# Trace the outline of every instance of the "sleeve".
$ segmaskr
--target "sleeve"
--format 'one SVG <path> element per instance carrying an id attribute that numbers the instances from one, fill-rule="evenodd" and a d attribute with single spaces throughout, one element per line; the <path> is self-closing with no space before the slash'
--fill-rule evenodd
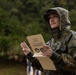
<path id="1" fill-rule="evenodd" d="M 31 52 L 25 57 L 32 63 L 30 64 L 34 67 L 33 68 L 43 71 L 43 69 L 40 63 L 36 57 L 33 57 L 33 54 Z"/>
<path id="2" fill-rule="evenodd" d="M 55 64 L 59 65 L 62 64 L 63 71 L 64 70 L 75 72 L 76 70 L 76 40 L 74 40 L 74 41 L 70 43 L 70 46 L 68 50 L 68 53 L 65 53 L 59 54 L 55 52 L 53 52 L 53 54 L 51 58 L 55 63 Z"/>

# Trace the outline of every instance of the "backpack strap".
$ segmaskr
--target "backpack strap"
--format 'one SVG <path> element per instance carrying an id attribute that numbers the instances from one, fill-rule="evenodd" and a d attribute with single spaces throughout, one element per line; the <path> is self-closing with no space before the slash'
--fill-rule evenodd
<path id="1" fill-rule="evenodd" d="M 65 41 L 66 49 L 64 52 L 68 53 L 68 45 L 73 35 L 74 34 L 71 34 L 68 40 L 69 41 Z"/>

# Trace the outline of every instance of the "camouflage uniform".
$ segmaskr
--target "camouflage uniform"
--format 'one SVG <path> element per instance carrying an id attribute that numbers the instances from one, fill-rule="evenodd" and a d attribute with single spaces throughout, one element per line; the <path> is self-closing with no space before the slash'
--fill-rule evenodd
<path id="1" fill-rule="evenodd" d="M 57 8 L 52 8 L 47 11 L 44 16 L 45 19 L 48 23 L 49 19 L 48 16 L 50 15 L 48 14 L 54 13 L 58 14 L 60 17 L 60 26 L 58 28 L 52 29 L 50 27 L 52 38 L 51 36 L 51 40 L 49 40 L 46 44 L 52 48 L 53 50 L 53 54 L 51 58 L 53 61 L 57 69 L 56 71 L 49 71 L 43 70 L 43 69 L 40 64 L 38 60 L 34 57 L 32 57 L 33 55 L 34 54 L 30 53 L 26 56 L 32 63 L 32 66 L 38 69 L 43 71 L 45 75 L 76 75 L 76 32 L 73 31 L 69 28 L 71 24 L 69 18 L 68 10 L 65 9 L 60 7 L 55 7 Z"/>

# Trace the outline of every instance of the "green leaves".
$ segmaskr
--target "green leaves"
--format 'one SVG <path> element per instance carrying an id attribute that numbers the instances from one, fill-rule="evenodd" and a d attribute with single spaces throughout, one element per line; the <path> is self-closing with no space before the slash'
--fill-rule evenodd
<path id="1" fill-rule="evenodd" d="M 1 47 L 0 52 L 2 51 L 1 55 L 2 55 L 6 54 L 4 53 L 8 51 L 9 53 L 11 50 L 11 53 L 15 53 L 15 51 L 20 52 L 22 52 L 19 50 L 21 50 L 19 46 L 22 41 L 26 41 L 26 36 L 29 35 L 41 33 L 43 36 L 46 42 L 47 41 L 49 40 L 51 35 L 50 36 L 50 31 L 49 26 L 45 21 L 43 17 L 44 14 L 47 10 L 48 9 L 55 6 L 59 6 L 67 8 L 69 11 L 70 9 L 70 14 L 71 22 L 73 26 L 72 29 L 76 30 L 76 9 L 75 11 L 76 7 L 75 0 L 71 0 L 71 2 L 67 0 L 66 1 L 64 0 L 58 1 L 60 0 L 0 0 L 0 43 Z"/>

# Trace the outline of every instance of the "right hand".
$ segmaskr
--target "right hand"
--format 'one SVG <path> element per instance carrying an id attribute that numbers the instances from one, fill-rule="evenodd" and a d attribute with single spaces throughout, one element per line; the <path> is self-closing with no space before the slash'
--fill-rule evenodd
<path id="1" fill-rule="evenodd" d="M 25 55 L 29 54 L 31 51 L 27 44 L 24 42 L 23 41 L 20 45 L 22 49 L 22 51 L 23 51 Z"/>
<path id="2" fill-rule="evenodd" d="M 51 57 L 53 53 L 53 52 L 52 48 L 46 45 L 41 48 L 43 48 L 42 53 L 44 56 Z"/>

